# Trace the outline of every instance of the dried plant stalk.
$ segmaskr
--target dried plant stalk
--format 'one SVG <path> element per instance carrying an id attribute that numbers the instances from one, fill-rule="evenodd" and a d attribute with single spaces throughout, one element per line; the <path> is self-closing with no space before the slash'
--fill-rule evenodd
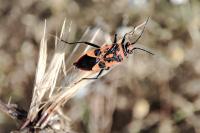
<path id="1" fill-rule="evenodd" d="M 77 69 L 73 68 L 75 67 L 71 67 L 67 70 L 66 75 L 67 80 L 69 80 L 70 80 L 69 84 L 65 84 L 65 85 L 59 88 L 63 91 L 61 91 L 53 96 L 49 99 L 48 103 L 45 105 L 49 107 L 44 111 L 42 116 L 40 120 L 38 121 L 37 126 L 40 126 L 41 128 L 45 127 L 51 115 L 53 115 L 54 111 L 55 111 L 68 100 L 73 97 L 76 92 L 81 88 L 82 88 L 88 84 L 92 82 L 92 80 L 80 80 L 83 78 L 89 77 L 93 77 L 96 72 L 90 71 L 81 71 Z M 94 40 L 99 31 L 100 30 L 97 30 L 94 35 L 90 41 L 91 42 Z M 87 48 L 88 50 L 88 46 L 84 46 L 83 50 L 86 51 Z M 64 82 L 66 81 L 66 79 L 63 81 Z M 75 55 L 71 55 L 71 57 L 73 56 Z M 74 53 L 76 53 L 75 51 Z"/>
<path id="2" fill-rule="evenodd" d="M 47 70 L 46 69 L 47 48 L 46 29 L 46 21 L 45 24 L 44 33 L 41 41 L 40 48 L 38 64 L 37 68 L 36 75 L 34 90 L 31 104 L 27 119 L 26 123 L 21 127 L 23 128 L 29 124 L 29 123 L 34 121 L 35 120 L 37 116 L 39 111 L 40 111 L 40 107 L 42 103 L 43 97 L 44 99 L 45 94 L 49 94 L 49 96 L 50 98 L 55 88 L 56 83 L 59 71 L 60 71 L 64 58 L 64 49 L 63 51 L 64 45 L 61 44 L 56 46 L 55 52 L 52 60 Z M 65 21 L 64 21 L 61 34 L 60 36 L 62 37 L 65 27 Z"/>

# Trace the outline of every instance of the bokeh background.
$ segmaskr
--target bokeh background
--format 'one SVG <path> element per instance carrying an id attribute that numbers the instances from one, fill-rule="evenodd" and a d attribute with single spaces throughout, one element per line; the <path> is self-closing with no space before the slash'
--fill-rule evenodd
<path id="1" fill-rule="evenodd" d="M 68 24 L 72 22 L 71 41 L 78 40 L 89 26 L 91 29 L 100 28 L 104 33 L 112 35 L 116 32 L 122 35 L 133 27 L 142 24 L 150 15 L 150 20 L 147 25 L 146 29 L 138 45 L 153 52 L 154 56 L 149 55 L 141 51 L 137 51 L 121 64 L 115 68 L 108 74 L 102 78 L 95 81 L 86 89 L 81 91 L 65 105 L 64 110 L 65 114 L 71 118 L 71 127 L 73 131 L 84 133 L 167 133 L 200 133 L 200 59 L 200 0 L 96 0 L 19 0 L 0 0 L 0 98 L 6 103 L 11 96 L 11 101 L 28 110 L 31 101 L 32 91 L 40 41 L 42 37 L 45 18 L 47 21 L 47 32 L 49 35 L 48 44 L 49 56 L 54 51 L 54 38 L 50 36 L 59 32 L 64 19 L 66 19 Z M 17 129 L 17 123 L 1 112 L 0 115 L 0 132 L 2 133 Z"/>

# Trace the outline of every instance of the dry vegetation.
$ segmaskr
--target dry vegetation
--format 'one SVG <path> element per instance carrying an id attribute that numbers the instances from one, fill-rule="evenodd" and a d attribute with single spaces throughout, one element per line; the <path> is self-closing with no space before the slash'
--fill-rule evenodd
<path id="1" fill-rule="evenodd" d="M 7 1 L 0 0 L 0 7 L 0 108 L 10 113 L 0 113 L 0 132 L 2 133 L 17 130 L 24 124 L 24 130 L 19 132 L 27 132 L 27 125 L 45 127 L 41 132 L 50 132 L 103 133 L 153 133 L 157 132 L 162 133 L 196 133 L 200 132 L 200 66 L 199 56 L 200 46 L 200 2 L 197 0 L 155 0 L 153 1 L 141 0 L 55 0 L 41 1 L 31 0 Z M 60 43 L 59 38 L 55 39 L 54 34 L 66 40 L 71 41 L 80 40 L 91 41 L 97 44 L 102 44 L 105 42 L 110 42 L 115 31 L 121 36 L 136 26 L 144 22 L 150 15 L 150 20 L 147 25 L 145 32 L 137 45 L 151 51 L 156 55 L 152 56 L 140 51 L 136 51 L 125 61 L 120 65 L 111 70 L 108 74 L 86 86 L 90 82 L 84 81 L 80 84 L 72 84 L 84 76 L 90 76 L 94 73 L 84 73 L 70 66 L 87 48 L 84 46 L 67 46 Z M 22 112 L 18 108 L 23 109 L 28 112 L 28 119 L 20 121 L 11 119 L 8 115 L 16 119 L 21 119 L 25 118 L 25 112 L 19 115 L 12 114 L 12 112 Z M 44 33 L 45 19 L 46 19 L 47 24 Z M 42 112 L 38 111 L 42 108 Z"/>

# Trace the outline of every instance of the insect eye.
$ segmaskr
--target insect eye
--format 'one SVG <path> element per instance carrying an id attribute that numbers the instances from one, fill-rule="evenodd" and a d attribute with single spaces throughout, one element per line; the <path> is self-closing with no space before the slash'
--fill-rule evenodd
<path id="1" fill-rule="evenodd" d="M 100 49 L 96 49 L 94 52 L 95 56 L 99 56 L 101 53 Z"/>

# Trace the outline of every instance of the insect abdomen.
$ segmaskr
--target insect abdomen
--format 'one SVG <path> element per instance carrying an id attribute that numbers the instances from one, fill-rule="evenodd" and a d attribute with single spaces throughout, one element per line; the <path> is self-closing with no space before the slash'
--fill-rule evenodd
<path id="1" fill-rule="evenodd" d="M 97 62 L 95 57 L 88 56 L 87 54 L 86 54 L 82 56 L 78 61 L 74 63 L 74 67 L 75 66 L 80 69 L 89 71 L 92 70 L 93 66 L 94 67 L 96 63 Z"/>

